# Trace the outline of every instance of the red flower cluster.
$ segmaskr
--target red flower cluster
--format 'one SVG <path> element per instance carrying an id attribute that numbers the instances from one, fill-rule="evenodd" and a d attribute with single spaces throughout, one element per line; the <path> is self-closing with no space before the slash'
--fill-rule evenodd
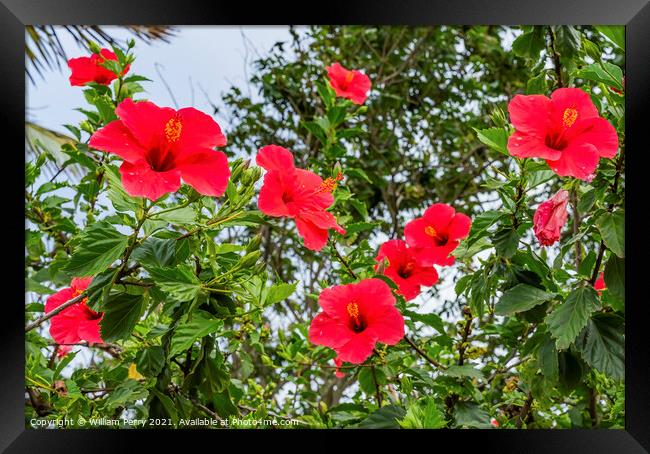
<path id="1" fill-rule="evenodd" d="M 332 193 L 340 177 L 323 180 L 313 172 L 295 167 L 292 153 L 285 148 L 275 145 L 268 145 L 260 149 L 256 157 L 256 163 L 267 170 L 258 200 L 258 208 L 265 214 L 275 217 L 288 217 L 294 219 L 299 233 L 304 240 L 305 247 L 311 250 L 318 251 L 324 247 L 327 241 L 329 229 L 333 229 L 341 234 L 345 234 L 345 230 L 337 224 L 335 217 L 326 210 L 333 204 L 334 200 Z"/>
<path id="2" fill-rule="evenodd" d="M 90 82 L 94 82 L 103 85 L 107 85 L 119 76 L 101 65 L 106 60 L 118 61 L 117 56 L 111 50 L 104 48 L 97 54 L 93 54 L 89 57 L 85 57 L 73 58 L 68 61 L 68 65 L 71 71 L 69 81 L 72 86 L 83 86 Z M 122 75 L 126 74 L 130 68 L 129 64 L 123 71 Z"/>
<path id="3" fill-rule="evenodd" d="M 201 194 L 211 196 L 221 196 L 225 191 L 231 173 L 225 153 L 212 148 L 226 145 L 226 139 L 217 123 L 209 116 L 193 108 L 184 108 L 177 111 L 168 107 L 160 107 L 150 102 L 141 101 L 136 103 L 127 98 L 115 110 L 119 119 L 108 124 L 93 134 L 89 143 L 91 147 L 118 155 L 124 160 L 120 168 L 122 182 L 127 193 L 133 196 L 142 196 L 154 200 L 167 193 L 177 191 L 181 184 L 181 178 Z"/>
<path id="4" fill-rule="evenodd" d="M 334 89 L 337 96 L 349 99 L 354 103 L 360 105 L 364 103 L 368 96 L 367 94 L 371 87 L 371 82 L 368 76 L 357 70 L 348 70 L 338 63 L 335 63 L 325 69 L 327 70 L 331 87 Z"/>
<path id="5" fill-rule="evenodd" d="M 87 298 L 83 298 L 82 301 L 66 308 L 52 317 L 49 331 L 54 341 L 60 344 L 57 355 L 64 356 L 71 350 L 71 346 L 65 344 L 74 344 L 83 341 L 90 343 L 103 343 L 100 333 L 100 328 L 99 324 L 103 315 L 92 310 L 86 304 Z M 45 313 L 49 313 L 68 301 L 78 296 L 86 290 L 93 278 L 74 278 L 71 282 L 71 287 L 59 291 L 48 298 L 45 307 Z"/>
<path id="6" fill-rule="evenodd" d="M 561 228 L 565 225 L 568 217 L 567 206 L 569 199 L 569 193 L 565 190 L 560 190 L 550 199 L 540 204 L 535 213 L 533 219 L 535 235 L 542 246 L 549 246 L 560 240 Z"/>
<path id="7" fill-rule="evenodd" d="M 432 286 L 438 281 L 438 273 L 433 265 L 447 266 L 452 265 L 455 259 L 450 254 L 459 245 L 461 240 L 468 236 L 471 225 L 471 219 L 462 213 L 456 213 L 454 208 L 449 205 L 438 203 L 431 206 L 425 211 L 422 217 L 413 220 L 406 224 L 405 229 L 406 241 L 398 240 L 391 240 L 384 243 L 380 248 L 375 260 L 379 262 L 375 267 L 378 272 L 387 258 L 388 264 L 383 269 L 383 273 L 394 281 L 398 287 L 398 291 L 407 301 L 415 298 L 420 294 L 421 286 Z"/>
<path id="8" fill-rule="evenodd" d="M 343 361 L 361 365 L 371 354 L 377 342 L 392 345 L 396 344 L 404 337 L 404 319 L 395 306 L 396 301 L 389 286 L 381 279 L 371 278 L 352 284 L 334 286 L 323 290 L 319 297 L 319 304 L 322 310 L 313 320 L 309 330 L 309 339 L 312 344 L 328 346 L 339 354 L 335 362 L 339 368 Z"/>
<path id="9" fill-rule="evenodd" d="M 532 157 L 543 158 L 554 172 L 560 176 L 569 176 L 588 181 L 592 180 L 600 158 L 614 158 L 618 149 L 618 137 L 615 129 L 607 120 L 599 116 L 599 112 L 586 92 L 577 88 L 560 88 L 553 92 L 550 99 L 542 95 L 517 95 L 510 101 L 508 108 L 515 131 L 508 140 L 508 149 L 511 155 L 522 158 Z"/>

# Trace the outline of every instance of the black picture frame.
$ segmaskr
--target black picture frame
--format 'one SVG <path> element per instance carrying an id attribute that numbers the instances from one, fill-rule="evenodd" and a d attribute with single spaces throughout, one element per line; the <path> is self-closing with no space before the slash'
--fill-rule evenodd
<path id="1" fill-rule="evenodd" d="M 106 430 L 27 430 L 24 421 L 24 307 L 20 302 L 24 297 L 24 272 L 10 264 L 24 256 L 24 249 L 17 239 L 24 235 L 24 211 L 20 183 L 25 157 L 17 150 L 24 149 L 25 72 L 24 37 L 26 24 L 168 24 L 216 25 L 235 24 L 257 25 L 280 24 L 390 24 L 413 25 L 470 24 L 605 24 L 626 25 L 626 196 L 628 205 L 626 223 L 627 251 L 627 289 L 625 430 L 465 430 L 407 431 L 391 433 L 389 437 L 402 437 L 416 449 L 452 449 L 456 452 L 543 453 L 635 453 L 650 452 L 650 346 L 645 331 L 650 319 L 650 306 L 644 298 L 645 201 L 644 172 L 650 147 L 645 119 L 650 116 L 650 0 L 460 0 L 453 2 L 442 0 L 328 0 L 311 4 L 304 2 L 252 2 L 140 0 L 0 0 L 0 97 L 2 104 L 0 119 L 4 148 L 2 157 L 11 161 L 4 167 L 3 181 L 8 194 L 2 201 L 5 212 L 5 258 L 3 315 L 0 341 L 4 366 L 0 375 L 0 448 L 9 452 L 116 452 L 121 449 L 135 450 L 134 444 L 145 441 L 150 452 L 155 444 L 171 447 L 171 441 L 191 440 L 185 449 L 218 449 L 227 438 L 237 437 L 239 447 L 245 442 L 240 431 L 195 431 L 188 435 L 185 430 L 116 431 Z M 352 431 L 336 431 L 335 435 L 347 435 L 348 442 L 335 442 L 330 432 L 293 431 L 258 431 L 245 439 L 246 443 L 263 440 L 270 446 L 275 443 L 293 451 L 300 444 L 305 451 L 316 444 L 314 436 L 325 436 L 323 447 L 367 450 L 371 442 L 380 444 L 387 434 L 374 435 Z M 216 445 L 212 433 L 218 433 L 220 442 Z"/>

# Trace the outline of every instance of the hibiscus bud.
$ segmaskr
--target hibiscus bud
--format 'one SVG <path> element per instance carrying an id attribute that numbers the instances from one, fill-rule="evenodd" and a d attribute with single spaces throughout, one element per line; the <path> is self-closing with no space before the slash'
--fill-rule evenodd
<path id="1" fill-rule="evenodd" d="M 260 251 L 256 250 L 245 255 L 240 261 L 240 267 L 243 268 L 251 267 L 255 265 L 260 256 Z"/>
<path id="2" fill-rule="evenodd" d="M 252 185 L 254 183 L 261 177 L 261 167 L 253 167 L 255 168 L 250 168 L 245 171 L 242 177 L 242 184 L 246 186 Z"/>
<path id="3" fill-rule="evenodd" d="M 230 178 L 233 183 L 237 181 L 241 174 L 243 170 L 247 169 L 248 167 L 246 163 L 250 162 L 249 160 L 245 161 L 240 157 L 232 162 L 231 167 L 231 176 Z"/>
<path id="4" fill-rule="evenodd" d="M 338 161 L 337 161 L 333 169 L 332 176 L 333 178 L 337 178 L 340 174 L 342 177 L 342 166 L 340 162 Z"/>
<path id="5" fill-rule="evenodd" d="M 261 243 L 261 238 L 262 238 L 260 234 L 253 236 L 246 246 L 246 253 L 247 253 L 258 250 Z"/>
<path id="6" fill-rule="evenodd" d="M 88 46 L 92 53 L 96 54 L 100 54 L 101 50 L 101 49 L 98 45 L 98 44 L 92 41 L 88 41 Z"/>
<path id="7" fill-rule="evenodd" d="M 567 206 L 569 199 L 569 193 L 565 190 L 560 190 L 550 199 L 540 204 L 534 215 L 534 233 L 541 245 L 546 246 L 552 245 L 560 239 L 560 232 L 562 228 L 566 223 L 568 217 Z"/>

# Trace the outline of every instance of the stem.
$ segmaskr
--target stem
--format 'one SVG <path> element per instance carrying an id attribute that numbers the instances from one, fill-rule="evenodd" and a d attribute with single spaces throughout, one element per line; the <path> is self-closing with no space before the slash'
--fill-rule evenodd
<path id="1" fill-rule="evenodd" d="M 577 191 L 575 187 L 570 194 L 570 200 L 573 211 L 573 235 L 575 236 L 579 233 L 580 221 L 580 215 L 578 210 Z M 575 246 L 575 260 L 576 268 L 578 268 L 582 261 L 582 250 L 580 241 L 575 241 L 574 248 Z"/>
<path id="2" fill-rule="evenodd" d="M 346 270 L 354 279 L 358 279 L 358 277 L 349 264 L 345 258 L 341 255 L 336 247 L 336 243 L 332 240 L 331 243 L 331 247 L 338 261 L 344 266 Z"/>
<path id="3" fill-rule="evenodd" d="M 237 217 L 243 213 L 240 211 L 224 218 L 216 218 L 211 220 L 207 222 L 206 226 L 215 226 L 223 223 L 233 219 Z M 206 227 L 198 227 L 198 228 L 191 230 L 176 239 L 179 240 L 186 238 L 200 231 Z"/>
<path id="4" fill-rule="evenodd" d="M 529 413 L 532 406 L 533 398 L 532 394 L 529 391 L 527 398 L 522 407 L 517 419 L 516 424 L 516 429 L 521 429 L 523 424 Z"/>
<path id="5" fill-rule="evenodd" d="M 377 379 L 376 374 L 375 367 L 376 366 L 372 365 L 371 370 L 375 387 L 377 403 L 378 403 L 378 407 L 382 408 L 382 401 L 380 388 Z"/>
<path id="6" fill-rule="evenodd" d="M 404 340 L 423 358 L 428 362 L 434 366 L 440 369 L 445 370 L 446 368 L 445 366 L 433 359 L 422 350 L 410 339 L 406 336 L 404 336 Z"/>
<path id="7" fill-rule="evenodd" d="M 551 56 L 553 60 L 555 72 L 556 73 L 557 83 L 558 88 L 562 88 L 564 86 L 562 78 L 561 65 L 560 59 L 555 49 L 555 37 L 552 29 L 549 25 L 548 29 L 548 34 L 550 38 L 550 44 Z"/>
<path id="8" fill-rule="evenodd" d="M 25 327 L 25 332 L 28 332 L 35 328 L 39 326 L 43 323 L 64 310 L 69 307 L 81 301 L 87 296 L 85 291 L 79 295 L 64 303 L 60 306 L 44 315 L 33 322 L 29 324 Z"/>

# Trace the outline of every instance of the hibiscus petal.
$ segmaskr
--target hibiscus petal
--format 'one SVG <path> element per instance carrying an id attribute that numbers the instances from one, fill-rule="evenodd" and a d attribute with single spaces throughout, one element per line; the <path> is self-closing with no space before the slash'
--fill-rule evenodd
<path id="1" fill-rule="evenodd" d="M 342 235 L 346 233 L 345 229 L 339 226 L 333 214 L 329 212 L 325 211 L 306 211 L 300 213 L 299 217 L 312 223 L 318 227 L 322 229 L 333 229 Z"/>
<path id="2" fill-rule="evenodd" d="M 369 330 L 362 331 L 364 332 L 356 334 L 344 345 L 336 349 L 337 354 L 342 361 L 348 362 L 354 364 L 362 364 L 366 359 L 372 355 L 376 342 L 375 338 Z"/>
<path id="3" fill-rule="evenodd" d="M 45 306 L 45 313 L 49 313 L 74 297 L 74 290 L 71 288 L 65 288 L 53 294 L 47 298 Z"/>
<path id="4" fill-rule="evenodd" d="M 82 291 L 86 290 L 92 281 L 93 277 L 88 277 L 84 278 L 73 278 L 71 282 L 71 288 L 74 290 L 78 290 Z"/>
<path id="5" fill-rule="evenodd" d="M 420 285 L 429 287 L 434 285 L 438 281 L 439 277 L 436 269 L 432 266 L 428 267 L 420 267 L 416 268 L 412 276 L 407 280 L 414 285 Z"/>
<path id="6" fill-rule="evenodd" d="M 542 95 L 516 95 L 508 105 L 508 109 L 511 121 L 516 130 L 525 133 L 532 133 L 545 138 L 549 123 L 551 104 L 550 99 Z"/>
<path id="7" fill-rule="evenodd" d="M 575 109 L 577 112 L 577 120 L 581 120 L 589 118 L 598 117 L 599 113 L 591 99 L 590 95 L 581 89 L 577 88 L 561 88 L 554 91 L 551 96 L 552 106 L 552 119 L 553 123 L 559 125 L 563 123 L 564 118 L 564 114 L 567 109 Z"/>
<path id="8" fill-rule="evenodd" d="M 145 101 L 133 102 L 129 97 L 118 105 L 115 112 L 126 127 L 137 140 L 143 148 L 148 150 L 159 146 L 164 139 L 164 131 L 166 123 L 177 113 L 174 109 L 167 107 L 160 107 L 151 102 Z"/>
<path id="9" fill-rule="evenodd" d="M 313 320 L 310 326 L 309 333 L 309 340 L 312 344 L 327 346 L 331 348 L 338 348 L 348 342 L 354 333 L 346 324 L 336 319 L 332 318 L 324 312 L 317 315 Z"/>
<path id="10" fill-rule="evenodd" d="M 256 159 L 257 165 L 269 171 L 274 170 L 285 172 L 295 167 L 292 153 L 285 148 L 275 145 L 268 145 L 261 148 L 258 152 Z"/>
<path id="11" fill-rule="evenodd" d="M 285 191 L 285 179 L 279 171 L 268 171 L 264 176 L 263 184 L 258 197 L 258 208 L 267 215 L 276 217 L 283 216 L 289 216 L 290 212 L 283 198 Z"/>
<path id="12" fill-rule="evenodd" d="M 587 181 L 590 181 L 594 174 L 598 164 L 599 158 L 597 148 L 590 144 L 572 144 L 562 152 L 562 155 L 559 160 L 553 161 L 547 160 L 546 162 L 553 171 L 560 176 L 570 176 Z"/>
<path id="13" fill-rule="evenodd" d="M 299 235 L 303 238 L 305 247 L 308 249 L 315 251 L 319 251 L 326 245 L 328 237 L 328 229 L 323 229 L 318 227 L 311 221 L 301 217 L 296 217 L 295 220 Z"/>
<path id="14" fill-rule="evenodd" d="M 516 131 L 509 137 L 507 146 L 509 153 L 513 156 L 521 158 L 525 158 L 534 157 L 546 159 L 557 159 L 561 156 L 561 151 L 546 147 L 545 138 L 534 134 L 529 134 L 518 131 Z"/>
<path id="15" fill-rule="evenodd" d="M 431 266 L 435 264 L 442 266 L 449 266 L 453 264 L 455 260 L 454 256 L 450 256 L 451 252 L 458 246 L 459 242 L 450 241 L 446 245 L 422 248 L 417 248 L 416 253 L 417 259 L 421 266 Z"/>
<path id="16" fill-rule="evenodd" d="M 603 118 L 591 118 L 579 123 L 580 130 L 572 139 L 572 144 L 591 144 L 596 148 L 600 157 L 612 159 L 616 154 L 619 146 L 618 136 L 615 129 L 610 122 Z"/>
<path id="17" fill-rule="evenodd" d="M 447 230 L 449 224 L 455 213 L 455 209 L 447 204 L 437 203 L 432 205 L 424 211 L 423 217 L 428 223 L 428 225 L 432 225 L 439 233 Z"/>
<path id="18" fill-rule="evenodd" d="M 93 148 L 115 154 L 122 158 L 124 161 L 135 162 L 145 158 L 146 151 L 137 140 L 120 120 L 115 120 L 95 132 L 91 137 L 88 145 Z"/>
<path id="19" fill-rule="evenodd" d="M 230 175 L 230 171 L 226 155 L 222 151 L 208 150 L 203 150 L 183 157 L 176 165 L 184 181 L 191 186 L 202 195 L 213 196 L 222 196 L 226 189 Z"/>
<path id="20" fill-rule="evenodd" d="M 79 338 L 86 341 L 90 343 L 103 343 L 100 332 L 100 319 L 80 319 L 78 322 L 78 327 L 77 332 Z"/>
<path id="21" fill-rule="evenodd" d="M 449 241 L 457 241 L 465 238 L 468 236 L 471 226 L 471 219 L 464 214 L 460 213 L 456 213 L 452 219 L 449 224 L 447 233 Z"/>
<path id="22" fill-rule="evenodd" d="M 349 317 L 347 310 L 347 304 L 354 298 L 355 294 L 354 289 L 356 284 L 347 284 L 326 288 L 320 293 L 318 302 L 323 311 L 333 318 L 339 320 L 347 322 Z"/>
<path id="23" fill-rule="evenodd" d="M 137 197 L 146 197 L 151 200 L 155 200 L 168 193 L 177 191 L 181 184 L 180 180 L 181 174 L 180 170 L 175 169 L 165 172 L 157 172 L 153 171 L 147 162 L 143 160 L 135 163 L 123 162 L 120 168 L 120 172 L 122 176 L 122 182 L 125 190 L 129 195 Z"/>
<path id="24" fill-rule="evenodd" d="M 192 107 L 179 109 L 177 115 L 180 119 L 182 127 L 180 138 L 178 139 L 177 146 L 183 149 L 209 148 L 226 146 L 227 141 L 220 127 L 212 117 Z"/>
<path id="25" fill-rule="evenodd" d="M 389 345 L 396 345 L 404 336 L 404 321 L 403 317 L 397 308 L 393 307 L 388 307 L 381 312 L 376 314 L 368 323 L 368 327 L 364 333 L 366 332 L 371 335 L 380 342 Z"/>
<path id="26" fill-rule="evenodd" d="M 71 70 L 71 74 L 69 77 L 69 81 L 72 86 L 83 86 L 87 83 L 95 79 L 97 72 L 97 67 L 92 61 L 90 57 L 81 57 L 68 60 L 68 66 Z"/>
<path id="27" fill-rule="evenodd" d="M 384 308 L 394 306 L 396 301 L 388 284 L 382 280 L 377 278 L 363 279 L 353 287 L 353 298 L 359 305 L 359 310 L 363 317 L 369 320 L 373 319 L 373 314 L 380 312 Z"/>

